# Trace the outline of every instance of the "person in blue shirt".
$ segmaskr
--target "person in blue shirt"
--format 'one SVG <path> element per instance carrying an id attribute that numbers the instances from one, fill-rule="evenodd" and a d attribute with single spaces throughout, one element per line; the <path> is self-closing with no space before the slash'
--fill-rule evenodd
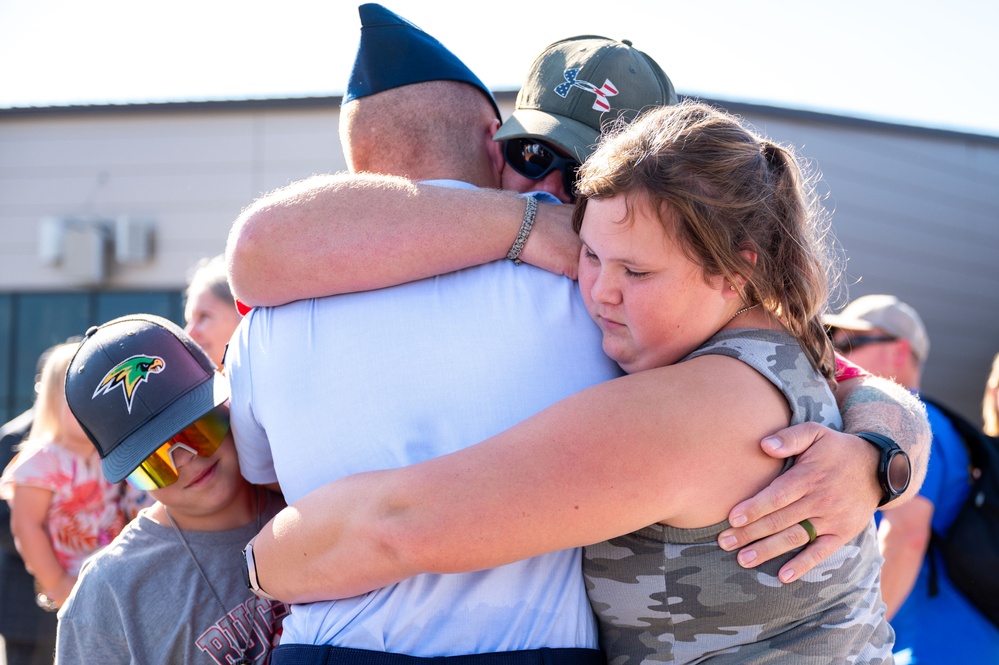
<path id="1" fill-rule="evenodd" d="M 932 532 L 945 534 L 969 492 L 967 450 L 949 419 L 934 406 L 924 401 L 932 433 L 931 453 L 926 477 L 917 496 L 907 503 L 880 515 L 878 536 L 884 561 L 881 586 L 888 617 L 896 633 L 895 663 L 972 663 L 999 662 L 999 629 L 988 620 L 954 587 L 938 552 L 928 550 Z M 835 348 L 849 359 L 875 374 L 892 378 L 918 395 L 922 371 L 931 345 L 924 325 L 915 309 L 891 295 L 869 295 L 854 300 L 840 314 L 824 317 L 831 329 Z M 938 590 L 932 595 L 930 589 L 931 567 L 930 556 L 934 557 Z"/>

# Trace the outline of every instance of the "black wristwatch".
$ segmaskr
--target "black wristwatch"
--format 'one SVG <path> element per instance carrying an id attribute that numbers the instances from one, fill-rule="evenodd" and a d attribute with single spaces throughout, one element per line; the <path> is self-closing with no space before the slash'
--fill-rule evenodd
<path id="1" fill-rule="evenodd" d="M 883 496 L 878 507 L 883 506 L 904 493 L 908 486 L 911 478 L 911 464 L 907 453 L 891 438 L 875 432 L 860 432 L 856 435 L 879 449 L 880 455 L 877 474 L 879 483 L 883 491 Z"/>
<path id="2" fill-rule="evenodd" d="M 243 577 L 246 585 L 255 595 L 268 600 L 276 600 L 260 588 L 255 562 L 253 555 L 252 541 L 245 546 L 243 553 Z"/>

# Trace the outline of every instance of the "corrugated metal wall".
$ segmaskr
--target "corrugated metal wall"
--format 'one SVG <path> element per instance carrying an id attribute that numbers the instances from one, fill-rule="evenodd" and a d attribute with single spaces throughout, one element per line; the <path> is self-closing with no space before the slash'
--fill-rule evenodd
<path id="1" fill-rule="evenodd" d="M 223 252 L 227 232 L 243 206 L 260 194 L 313 173 L 345 168 L 337 134 L 336 106 L 328 104 L 323 107 L 287 108 L 222 106 L 194 109 L 179 105 L 131 110 L 127 107 L 74 113 L 44 113 L 0 116 L 0 291 L 71 288 L 75 286 L 61 268 L 43 266 L 38 259 L 39 221 L 48 216 L 109 217 L 124 215 L 155 222 L 155 255 L 149 264 L 115 269 L 104 288 L 117 289 L 182 286 L 186 269 L 201 257 Z"/>
<path id="2" fill-rule="evenodd" d="M 103 289 L 182 288 L 187 269 L 199 258 L 222 251 L 230 224 L 243 206 L 261 193 L 315 173 L 341 170 L 344 164 L 336 131 L 338 99 L 179 104 L 71 109 L 0 110 L 0 292 L 78 290 L 59 268 L 42 265 L 38 258 L 38 220 L 52 215 L 128 215 L 155 220 L 155 254 L 150 264 L 116 269 Z M 764 107 L 718 102 L 744 117 L 776 140 L 793 144 L 822 171 L 837 236 L 849 257 L 846 277 L 849 298 L 879 292 L 894 293 L 920 311 L 930 332 L 932 348 L 923 383 L 924 390 L 979 420 L 979 403 L 992 357 L 999 349 L 999 139 L 915 128 Z M 512 111 L 513 93 L 498 95 L 504 114 Z"/>
<path id="3" fill-rule="evenodd" d="M 872 293 L 892 293 L 914 307 L 922 316 L 931 340 L 931 352 L 923 374 L 922 390 L 953 406 L 980 423 L 981 398 L 994 355 L 999 352 L 999 139 L 936 131 L 747 107 L 745 117 L 775 138 L 795 145 L 820 168 L 833 217 L 833 229 L 848 258 L 844 281 L 849 299 Z"/>

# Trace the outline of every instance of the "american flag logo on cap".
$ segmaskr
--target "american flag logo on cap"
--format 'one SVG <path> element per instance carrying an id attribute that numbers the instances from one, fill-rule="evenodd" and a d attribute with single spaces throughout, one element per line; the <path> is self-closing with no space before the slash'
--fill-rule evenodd
<path id="1" fill-rule="evenodd" d="M 603 112 L 611 110 L 611 105 L 607 98 L 618 94 L 618 90 L 608 78 L 602 86 L 598 87 L 592 83 L 578 78 L 579 68 L 572 68 L 564 71 L 565 82 L 558 85 L 553 91 L 561 97 L 566 98 L 572 88 L 579 88 L 594 93 L 596 98 L 591 109 Z"/>

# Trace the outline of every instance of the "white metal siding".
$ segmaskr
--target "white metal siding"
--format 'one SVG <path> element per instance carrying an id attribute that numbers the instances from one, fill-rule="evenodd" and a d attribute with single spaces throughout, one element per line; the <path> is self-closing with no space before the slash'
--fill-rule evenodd
<path id="1" fill-rule="evenodd" d="M 328 105 L 212 108 L 169 104 L 160 109 L 0 114 L 0 292 L 75 289 L 60 269 L 44 266 L 38 260 L 38 223 L 43 217 L 65 215 L 132 215 L 155 220 L 155 254 L 149 265 L 117 269 L 104 289 L 182 288 L 187 270 L 198 258 L 222 252 L 229 227 L 243 206 L 260 194 L 311 174 L 343 170 L 344 162 L 337 134 L 337 105 L 332 99 Z M 849 257 L 846 276 L 849 298 L 877 292 L 894 293 L 919 310 L 929 330 L 932 348 L 922 388 L 978 420 L 980 401 L 992 356 L 999 351 L 999 139 L 939 132 L 734 104 L 730 107 L 777 141 L 793 144 L 820 169 L 833 216 L 834 231 Z M 500 100 L 505 115 L 511 111 L 512 96 Z"/>
<path id="2" fill-rule="evenodd" d="M 0 291 L 51 290 L 76 287 L 59 268 L 42 265 L 37 258 L 39 220 L 52 216 L 134 216 L 155 221 L 154 258 L 148 265 L 115 268 L 105 289 L 182 287 L 187 269 L 201 257 L 222 252 L 229 228 L 243 206 L 262 193 L 314 173 L 343 170 L 344 163 L 337 133 L 335 108 L 295 109 L 214 110 L 197 113 L 185 110 L 132 112 L 116 108 L 103 114 L 91 112 L 0 118 Z"/>
<path id="3" fill-rule="evenodd" d="M 839 310 L 847 300 L 871 293 L 892 293 L 914 307 L 924 320 L 931 342 L 931 352 L 923 374 L 922 389 L 980 422 L 980 405 L 992 359 L 999 347 L 999 140 L 946 133 L 922 132 L 899 127 L 800 120 L 750 111 L 744 116 L 777 140 L 793 144 L 820 169 L 833 218 L 833 231 L 849 257 L 844 278 L 847 297 L 834 307 Z"/>

